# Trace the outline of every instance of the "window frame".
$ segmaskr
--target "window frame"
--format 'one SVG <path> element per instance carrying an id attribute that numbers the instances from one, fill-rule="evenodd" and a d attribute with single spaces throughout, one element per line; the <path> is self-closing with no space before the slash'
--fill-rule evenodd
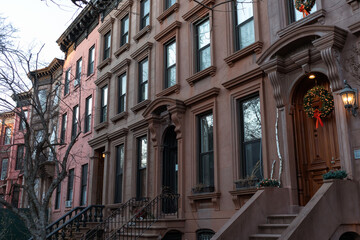
<path id="1" fill-rule="evenodd" d="M 60 209 L 61 195 L 61 183 L 59 183 L 58 188 L 57 186 L 55 193 L 56 191 L 55 196 L 55 201 L 54 208 L 55 210 Z"/>
<path id="2" fill-rule="evenodd" d="M 11 143 L 12 134 L 11 127 L 5 127 L 4 143 L 4 145 L 10 145 Z"/>
<path id="3" fill-rule="evenodd" d="M 80 206 L 82 206 L 86 205 L 87 195 L 87 190 L 88 172 L 88 164 L 83 164 L 81 167 L 81 174 L 80 191 Z"/>
<path id="4" fill-rule="evenodd" d="M 108 93 L 109 89 L 108 88 L 108 84 L 107 84 L 103 86 L 102 86 L 100 90 L 101 93 L 100 98 L 100 119 L 99 123 L 107 122 L 108 108 Z M 105 98 L 104 93 L 105 93 L 104 89 L 106 88 L 106 99 L 103 98 Z"/>
<path id="5" fill-rule="evenodd" d="M 165 43 L 164 46 L 164 88 L 166 89 L 173 86 L 177 84 L 177 49 L 176 38 L 172 38 L 172 39 Z M 175 44 L 175 62 L 173 65 L 169 66 L 167 66 L 169 57 L 168 54 L 168 50 L 171 45 Z M 175 68 L 175 80 L 174 84 L 170 85 L 169 82 L 169 70 L 173 68 Z"/>
<path id="6" fill-rule="evenodd" d="M 68 93 L 69 95 L 69 90 L 71 74 L 71 68 L 69 68 L 65 73 L 64 91 L 64 95 L 65 97 Z"/>
<path id="7" fill-rule="evenodd" d="M 103 36 L 103 61 L 105 61 L 107 59 L 111 58 L 111 33 L 112 31 L 110 30 L 106 32 Z"/>
<path id="8" fill-rule="evenodd" d="M 95 44 L 91 47 L 90 47 L 88 55 L 88 67 L 87 76 L 89 76 L 94 73 L 95 67 Z"/>
<path id="9" fill-rule="evenodd" d="M 15 170 L 22 170 L 23 168 L 24 161 L 25 149 L 25 145 L 23 144 L 21 144 L 17 146 L 16 155 Z"/>
<path id="10" fill-rule="evenodd" d="M 130 25 L 130 21 L 129 14 L 126 14 L 122 19 L 121 17 L 120 24 L 121 28 L 120 39 L 120 47 L 121 47 L 126 44 L 129 43 L 129 35 Z M 124 30 L 125 28 L 125 24 L 127 20 L 127 29 L 126 33 Z M 124 42 L 124 37 L 127 40 L 125 41 Z"/>
<path id="11" fill-rule="evenodd" d="M 67 120 L 67 113 L 65 113 L 63 114 L 62 115 L 61 129 L 60 136 L 60 144 L 64 144 L 66 139 L 65 140 L 66 136 Z"/>
<path id="12" fill-rule="evenodd" d="M 72 169 L 69 169 L 68 177 L 67 190 L 66 201 L 71 201 L 73 204 L 74 186 L 74 176 L 75 172 L 73 167 Z"/>
<path id="13" fill-rule="evenodd" d="M 213 230 L 209 229 L 200 229 L 196 231 L 196 239 L 199 240 L 208 240 L 212 239 L 210 238 L 215 235 L 215 232 Z M 210 233 L 212 236 L 211 235 L 209 239 L 208 236 L 204 236 L 206 237 L 206 239 L 200 235 L 205 234 L 209 235 Z"/>
<path id="14" fill-rule="evenodd" d="M 147 55 L 145 58 L 140 61 L 139 60 L 138 67 L 138 103 L 142 102 L 148 99 L 149 99 L 149 92 L 148 94 L 149 88 L 149 58 Z M 146 81 L 142 81 L 144 80 L 143 77 L 144 77 L 143 72 L 143 66 L 146 61 L 147 63 L 147 76 Z M 146 95 L 144 96 L 143 97 L 142 90 L 143 86 L 145 89 L 144 94 Z"/>
<path id="15" fill-rule="evenodd" d="M 137 177 L 136 175 L 137 180 L 136 189 L 136 198 L 139 199 L 143 198 L 146 193 L 142 192 L 144 188 L 146 192 L 147 185 L 146 187 L 146 183 L 147 173 L 146 171 L 148 162 L 148 145 L 149 147 L 147 135 L 143 135 L 136 138 L 136 153 L 137 162 L 136 160 L 137 168 L 136 166 L 137 172 Z M 142 148 L 143 150 L 142 143 L 142 139 L 146 140 L 146 158 L 145 167 L 142 166 L 143 155 Z M 145 186 L 143 186 L 142 182 L 146 182 L 145 183 Z M 145 181 L 143 179 L 143 177 L 145 177 Z"/>
<path id="16" fill-rule="evenodd" d="M 118 94 L 117 105 L 117 114 L 124 112 L 126 112 L 127 109 L 126 109 L 127 85 L 127 73 L 125 70 L 125 72 L 118 76 L 118 80 L 117 84 L 118 88 L 117 90 Z M 122 82 L 125 81 L 125 89 L 123 89 L 123 85 Z M 123 94 L 121 93 L 124 92 Z"/>
<path id="17" fill-rule="evenodd" d="M 287 0 L 288 18 L 289 25 L 290 24 L 296 22 L 297 22 L 303 19 L 305 17 L 299 18 L 301 19 L 296 19 L 296 15 L 297 11 L 295 7 L 295 1 L 293 0 Z M 309 13 L 309 15 L 318 10 L 320 4 L 315 3 L 314 7 L 316 7 L 316 9 L 312 9 L 311 13 Z M 300 12 L 297 14 L 301 14 Z"/>
<path id="18" fill-rule="evenodd" d="M 114 203 L 121 203 L 122 201 L 123 196 L 122 192 L 123 190 L 124 176 L 124 172 L 125 152 L 125 144 L 123 143 L 116 146 L 115 147 L 116 156 L 115 157 L 116 161 L 115 172 L 115 184 L 114 199 Z M 121 155 L 121 147 L 122 149 L 123 155 Z"/>
<path id="19" fill-rule="evenodd" d="M 26 122 L 24 121 L 27 121 L 28 115 L 28 110 L 22 110 L 22 113 L 24 117 L 26 120 L 25 120 L 21 117 L 20 116 L 19 130 L 23 130 L 26 129 Z"/>
<path id="20" fill-rule="evenodd" d="M 75 105 L 73 108 L 72 123 L 72 128 L 71 137 L 73 140 L 76 136 L 78 132 L 78 128 L 79 112 L 79 105 Z"/>
<path id="21" fill-rule="evenodd" d="M 207 16 L 202 19 L 194 23 L 195 31 L 194 39 L 195 41 L 195 53 L 196 59 L 195 68 L 195 72 L 199 72 L 211 66 L 212 64 L 211 44 L 212 40 L 211 33 L 211 24 L 209 16 Z M 199 27 L 206 22 L 208 22 L 209 26 L 209 30 L 210 42 L 206 45 L 201 48 L 199 48 Z M 210 65 L 202 69 L 200 67 L 201 54 L 199 54 L 207 49 L 208 47 L 210 51 Z"/>
<path id="22" fill-rule="evenodd" d="M 234 12 L 233 16 L 233 20 L 234 24 L 233 23 L 234 39 L 234 47 L 235 51 L 238 51 L 247 47 L 256 42 L 256 32 L 255 27 L 254 8 L 254 3 L 252 6 L 252 16 L 240 23 L 237 22 L 238 11 L 237 10 L 237 4 L 251 4 L 249 3 L 237 3 L 233 2 L 233 12 Z M 238 35 L 240 35 L 241 27 L 252 21 L 253 22 L 253 26 L 254 34 L 253 38 L 254 40 L 253 42 L 245 46 L 241 46 L 241 37 Z"/>
<path id="23" fill-rule="evenodd" d="M 141 30 L 147 26 L 150 25 L 150 16 L 151 8 L 151 4 L 150 0 L 141 0 L 140 3 L 140 29 L 138 30 Z M 149 12 L 145 14 L 144 10 L 145 12 L 144 6 L 147 2 L 149 5 Z"/>
<path id="24" fill-rule="evenodd" d="M 78 87 L 76 86 L 80 85 L 81 80 L 82 68 L 82 57 L 81 57 L 77 60 L 76 65 L 76 70 L 75 74 L 74 87 Z"/>
<path id="25" fill-rule="evenodd" d="M 85 101 L 85 111 L 84 128 L 84 133 L 90 132 L 91 130 L 92 112 L 92 103 L 93 105 L 92 95 L 91 95 L 87 97 Z"/>
<path id="26" fill-rule="evenodd" d="M 1 162 L 1 169 L 0 176 L 0 180 L 5 180 L 7 177 L 7 173 L 9 161 L 9 158 L 3 158 Z M 4 162 L 6 159 L 6 169 L 4 172 Z"/>
<path id="27" fill-rule="evenodd" d="M 178 1 L 176 0 L 164 0 L 164 11 L 171 7 L 172 6 Z M 170 3 L 173 2 L 172 4 Z"/>

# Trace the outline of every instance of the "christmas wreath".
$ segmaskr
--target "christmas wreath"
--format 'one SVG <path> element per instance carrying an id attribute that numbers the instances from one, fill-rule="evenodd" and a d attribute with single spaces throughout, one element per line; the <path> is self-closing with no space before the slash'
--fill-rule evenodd
<path id="1" fill-rule="evenodd" d="M 315 118 L 317 119 L 316 124 L 316 128 L 319 128 L 318 127 L 319 122 L 322 127 L 323 125 L 321 119 L 326 117 L 333 111 L 334 107 L 334 102 L 332 94 L 327 91 L 324 87 L 319 86 L 315 86 L 309 90 L 308 91 L 304 97 L 304 110 L 309 118 Z M 312 101 L 313 103 L 315 97 L 319 97 L 321 102 L 319 109 L 314 109 L 313 105 L 312 107 Z"/>
<path id="2" fill-rule="evenodd" d="M 315 4 L 315 0 L 296 0 L 295 3 L 295 8 L 299 11 L 303 13 L 303 17 L 307 16 Z"/>

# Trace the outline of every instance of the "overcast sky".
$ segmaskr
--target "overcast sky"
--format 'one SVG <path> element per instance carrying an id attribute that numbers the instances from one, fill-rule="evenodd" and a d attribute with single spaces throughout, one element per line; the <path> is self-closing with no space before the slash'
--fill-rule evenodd
<path id="1" fill-rule="evenodd" d="M 72 4 L 70 0 L 57 0 L 57 2 L 61 2 L 60 7 L 49 0 L 45 1 L 39 0 L 1 0 L 0 7 L 0 15 L 5 18 L 18 30 L 17 37 L 21 47 L 26 50 L 34 47 L 38 49 L 44 44 L 45 45 L 41 53 L 41 60 L 46 64 L 50 63 L 55 57 L 63 59 L 64 55 L 57 44 L 56 41 L 71 23 L 71 22 L 80 11 L 76 6 Z"/>

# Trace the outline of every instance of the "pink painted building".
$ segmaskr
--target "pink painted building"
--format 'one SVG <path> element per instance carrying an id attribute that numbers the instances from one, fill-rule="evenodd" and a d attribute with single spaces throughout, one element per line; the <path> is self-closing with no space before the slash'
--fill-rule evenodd
<path id="1" fill-rule="evenodd" d="M 51 219 L 55 220 L 62 216 L 65 212 L 78 206 L 87 206 L 89 164 L 91 157 L 91 149 L 87 142 L 93 137 L 93 120 L 95 85 L 96 75 L 98 38 L 99 34 L 97 30 L 98 20 L 98 14 L 93 15 L 89 10 L 89 8 L 85 8 L 60 37 L 57 42 L 62 50 L 65 54 L 62 83 L 60 94 L 59 117 L 57 136 L 59 142 L 65 144 L 58 148 L 57 154 L 60 160 L 64 156 L 67 146 L 71 139 L 77 136 L 77 140 L 71 151 L 68 163 L 68 176 L 61 184 L 53 194 L 53 198 Z M 84 18 L 88 21 L 83 25 Z"/>

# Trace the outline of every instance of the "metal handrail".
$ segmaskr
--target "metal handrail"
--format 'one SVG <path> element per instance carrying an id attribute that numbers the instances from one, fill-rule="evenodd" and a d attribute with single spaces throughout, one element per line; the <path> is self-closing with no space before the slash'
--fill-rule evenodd
<path id="1" fill-rule="evenodd" d="M 117 209 L 113 211 L 109 217 L 88 232 L 83 238 L 84 239 L 95 239 L 97 238 L 102 239 L 106 239 L 106 237 L 112 230 L 117 229 L 120 227 L 130 219 L 134 214 L 134 210 L 135 210 L 140 207 L 142 207 L 147 203 L 149 202 L 149 198 L 145 198 L 138 200 L 135 198 L 131 198 Z"/>
<path id="2" fill-rule="evenodd" d="M 79 233 L 80 229 L 81 222 L 83 227 L 86 227 L 86 224 L 90 222 L 102 222 L 103 220 L 103 209 L 106 207 L 103 205 L 91 205 L 85 208 L 73 217 L 54 230 L 46 236 L 46 239 L 58 239 L 60 233 L 63 240 L 66 236 L 66 230 L 69 230 L 70 234 L 70 238 L 72 235 L 74 223 L 75 225 L 75 231 Z"/>
<path id="3" fill-rule="evenodd" d="M 164 218 L 169 215 L 178 216 L 178 200 L 181 194 L 166 193 L 162 193 L 156 197 L 150 202 L 141 209 L 126 223 L 122 227 L 117 230 L 112 232 L 111 237 L 102 239 L 113 239 L 130 240 L 139 238 L 139 237 L 155 223 L 160 219 Z"/>

